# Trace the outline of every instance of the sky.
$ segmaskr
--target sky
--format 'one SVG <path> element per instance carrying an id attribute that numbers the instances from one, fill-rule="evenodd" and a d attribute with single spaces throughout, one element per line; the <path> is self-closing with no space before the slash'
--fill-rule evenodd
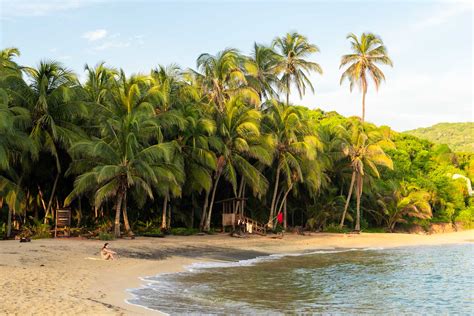
<path id="1" fill-rule="evenodd" d="M 350 93 L 348 83 L 339 84 L 341 72 L 339 65 L 341 56 L 350 52 L 349 42 L 346 38 L 348 33 L 373 32 L 382 38 L 394 63 L 394 68 L 382 66 L 386 80 L 377 92 L 371 84 L 366 99 L 366 119 L 378 125 L 388 125 L 399 131 L 428 126 L 441 122 L 462 122 L 474 120 L 473 89 L 473 1 L 410 1 L 406 0 L 336 1 L 225 1 L 84 0 L 0 0 L 0 48 L 15 47 L 20 49 L 21 55 L 17 60 L 19 64 L 33 66 L 43 59 L 58 60 L 84 78 L 84 64 L 94 65 L 104 60 L 109 66 L 121 67 L 128 73 L 146 73 L 159 64 L 177 63 L 183 68 L 195 68 L 196 58 L 203 52 L 214 54 L 228 47 L 238 48 L 244 54 L 250 54 L 254 42 L 268 44 L 276 37 L 294 31 L 301 33 L 320 48 L 320 52 L 309 58 L 323 67 L 323 75 L 311 75 L 315 91 L 314 95 L 310 90 L 301 100 L 297 94 L 290 96 L 293 103 L 351 116 L 361 114 L 361 94 L 357 89 Z"/>

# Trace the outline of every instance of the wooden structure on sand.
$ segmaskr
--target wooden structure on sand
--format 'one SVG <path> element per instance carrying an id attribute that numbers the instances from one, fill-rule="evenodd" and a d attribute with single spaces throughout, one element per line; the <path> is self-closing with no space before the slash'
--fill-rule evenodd
<path id="1" fill-rule="evenodd" d="M 63 232 L 63 236 L 67 236 L 68 237 L 70 236 L 71 216 L 71 210 L 69 209 L 57 209 L 56 212 L 55 222 L 54 237 L 56 238 L 58 234 L 58 232 Z"/>
<path id="2" fill-rule="evenodd" d="M 235 231 L 236 227 L 241 224 L 245 224 L 246 231 L 250 233 L 254 233 L 262 235 L 266 235 L 266 227 L 260 223 L 248 217 L 244 216 L 245 205 L 247 198 L 230 198 L 215 202 L 215 204 L 222 204 L 222 226 L 224 231 L 225 227 L 232 226 L 233 231 Z"/>

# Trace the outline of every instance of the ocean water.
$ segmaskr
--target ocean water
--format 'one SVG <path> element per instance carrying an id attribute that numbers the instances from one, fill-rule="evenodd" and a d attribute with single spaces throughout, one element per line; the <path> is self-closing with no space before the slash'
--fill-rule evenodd
<path id="1" fill-rule="evenodd" d="M 412 247 L 389 249 L 338 249 L 312 252 L 303 254 L 276 255 L 235 262 L 196 264 L 189 267 L 186 272 L 160 275 L 144 279 L 147 285 L 139 289 L 130 290 L 134 297 L 127 302 L 173 315 L 193 314 L 220 315 L 281 315 L 285 314 L 382 315 L 474 315 L 474 244 Z"/>

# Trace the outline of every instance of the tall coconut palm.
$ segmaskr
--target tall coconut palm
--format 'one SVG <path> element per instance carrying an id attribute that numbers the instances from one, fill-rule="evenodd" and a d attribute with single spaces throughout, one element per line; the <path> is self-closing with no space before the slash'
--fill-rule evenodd
<path id="1" fill-rule="evenodd" d="M 350 164 L 352 171 L 352 176 L 344 210 L 339 227 L 343 227 L 346 214 L 350 201 L 351 196 L 355 185 L 356 199 L 356 218 L 355 231 L 360 231 L 360 204 L 363 187 L 363 180 L 366 173 L 370 173 L 376 177 L 380 177 L 378 166 L 384 166 L 393 170 L 393 163 L 390 157 L 383 150 L 383 146 L 391 146 L 391 142 L 385 138 L 383 134 L 375 130 L 370 131 L 366 133 L 362 125 L 354 120 L 349 127 L 348 142 L 343 145 L 342 151 L 350 160 Z"/>
<path id="2" fill-rule="evenodd" d="M 319 48 L 316 45 L 309 43 L 306 37 L 297 33 L 287 33 L 285 36 L 274 39 L 272 46 L 276 49 L 280 55 L 280 62 L 278 68 L 282 75 L 280 79 L 283 90 L 286 95 L 286 104 L 289 105 L 289 98 L 291 91 L 291 87 L 292 83 L 296 86 L 300 99 L 305 93 L 307 85 L 314 94 L 314 88 L 309 76 L 313 71 L 322 74 L 322 67 L 317 63 L 306 60 L 310 55 L 319 52 Z"/>
<path id="3" fill-rule="evenodd" d="M 229 182 L 234 193 L 237 197 L 238 178 L 239 174 L 254 192 L 255 194 L 260 195 L 264 194 L 268 187 L 268 182 L 259 169 L 248 160 L 253 159 L 265 165 L 271 164 L 273 157 L 272 153 L 273 141 L 270 137 L 261 134 L 260 129 L 261 113 L 255 109 L 250 108 L 246 102 L 246 98 L 241 96 L 236 96 L 229 99 L 225 104 L 225 110 L 221 113 L 217 113 L 215 118 L 217 129 L 216 138 L 219 140 L 212 140 L 212 145 L 216 148 L 217 154 L 217 165 L 213 180 L 211 198 L 208 211 L 205 211 L 205 220 L 203 229 L 207 231 L 210 229 L 210 224 L 215 197 L 219 182 L 222 176 Z"/>
<path id="4" fill-rule="evenodd" d="M 347 67 L 341 76 L 340 83 L 341 85 L 346 78 L 350 84 L 350 92 L 356 84 L 362 91 L 362 122 L 365 122 L 365 100 L 368 87 L 368 79 L 372 78 L 377 91 L 382 81 L 386 80 L 384 73 L 376 65 L 386 65 L 393 66 L 392 60 L 388 57 L 386 48 L 381 38 L 371 33 L 362 33 L 360 40 L 355 34 L 351 33 L 346 37 L 351 41 L 352 54 L 343 55 L 341 59 L 340 68 Z"/>
<path id="5" fill-rule="evenodd" d="M 273 227 L 274 217 L 277 210 L 277 198 L 280 186 L 284 186 L 280 181 L 280 176 L 283 172 L 286 180 L 286 187 L 282 202 L 283 202 L 291 191 L 297 181 L 303 181 L 302 163 L 304 159 L 311 160 L 316 160 L 317 151 L 321 145 L 318 138 L 314 135 L 312 135 L 302 116 L 301 109 L 283 104 L 273 100 L 268 106 L 264 120 L 264 126 L 266 131 L 274 133 L 276 140 L 275 152 L 276 160 L 276 166 L 274 187 L 269 217 L 267 225 L 271 228 Z"/>

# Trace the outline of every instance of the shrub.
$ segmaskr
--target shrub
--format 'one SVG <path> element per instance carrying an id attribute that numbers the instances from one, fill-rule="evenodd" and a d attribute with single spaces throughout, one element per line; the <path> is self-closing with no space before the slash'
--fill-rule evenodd
<path id="1" fill-rule="evenodd" d="M 147 237 L 164 237 L 164 234 L 160 228 L 148 228 L 147 231 L 144 232 L 140 235 Z"/>
<path id="2" fill-rule="evenodd" d="M 195 235 L 195 234 L 199 233 L 199 230 L 195 228 L 188 228 L 180 227 L 178 228 L 171 228 L 170 232 L 172 235 L 185 236 Z"/>
<path id="3" fill-rule="evenodd" d="M 106 232 L 100 232 L 98 236 L 99 240 L 107 241 L 112 240 L 116 239 L 115 238 L 113 234 Z"/>
<path id="4" fill-rule="evenodd" d="M 472 206 L 467 209 L 460 211 L 458 215 L 455 219 L 455 222 L 461 222 L 463 226 L 464 229 L 470 229 L 474 228 L 474 206 Z"/>
<path id="5" fill-rule="evenodd" d="M 329 224 L 331 225 L 327 225 L 324 229 L 324 232 L 333 233 L 346 233 L 350 231 L 349 229 L 345 227 L 341 228 L 340 229 L 339 225 L 333 224 Z"/>

